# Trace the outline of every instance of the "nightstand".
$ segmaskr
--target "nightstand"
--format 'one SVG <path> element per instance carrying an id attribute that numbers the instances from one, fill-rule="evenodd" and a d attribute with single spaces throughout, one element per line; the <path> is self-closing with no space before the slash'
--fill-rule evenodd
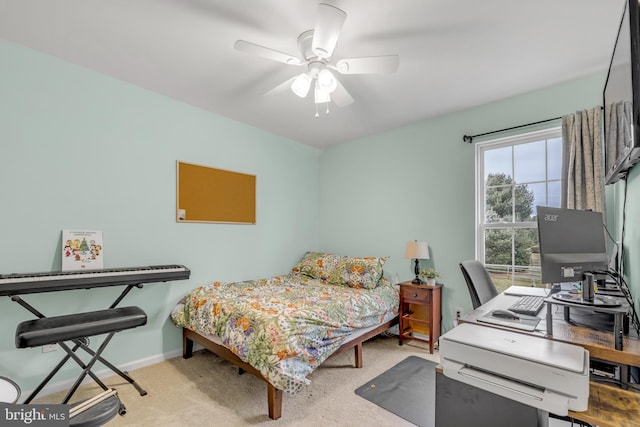
<path id="1" fill-rule="evenodd" d="M 438 342 L 441 332 L 441 294 L 442 284 L 437 284 L 433 286 L 429 286 L 425 284 L 416 284 L 409 282 L 402 282 L 400 287 L 399 338 L 399 344 L 402 345 L 404 340 L 408 340 L 412 339 L 428 343 L 430 353 L 433 353 L 434 343 Z"/>

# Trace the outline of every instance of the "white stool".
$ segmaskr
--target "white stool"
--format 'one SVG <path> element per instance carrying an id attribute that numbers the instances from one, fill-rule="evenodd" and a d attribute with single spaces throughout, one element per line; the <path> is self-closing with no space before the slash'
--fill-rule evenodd
<path id="1" fill-rule="evenodd" d="M 17 402 L 21 394 L 21 390 L 17 384 L 8 378 L 0 376 L 0 402 L 5 403 L 10 403 L 12 404 Z"/>

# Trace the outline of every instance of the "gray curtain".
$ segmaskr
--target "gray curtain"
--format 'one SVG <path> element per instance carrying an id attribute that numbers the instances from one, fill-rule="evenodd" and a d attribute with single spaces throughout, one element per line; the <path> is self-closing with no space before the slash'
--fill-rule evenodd
<path id="1" fill-rule="evenodd" d="M 604 122 L 605 126 L 604 133 L 609 141 L 616 141 L 616 144 L 609 144 L 605 147 L 606 151 L 605 159 L 606 163 L 605 175 L 614 165 L 620 153 L 630 149 L 632 140 L 631 132 L 632 126 L 632 106 L 631 102 L 622 101 L 605 106 L 605 118 Z"/>
<path id="2" fill-rule="evenodd" d="M 592 109 L 580 111 L 562 117 L 563 156 L 562 173 L 562 207 L 574 209 L 589 209 L 604 213 L 605 209 L 604 190 L 604 156 L 601 127 L 601 110 L 599 106 Z"/>

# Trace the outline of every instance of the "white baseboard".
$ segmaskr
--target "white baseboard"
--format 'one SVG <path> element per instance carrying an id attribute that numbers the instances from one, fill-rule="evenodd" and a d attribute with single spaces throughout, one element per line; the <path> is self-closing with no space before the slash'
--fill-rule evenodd
<path id="1" fill-rule="evenodd" d="M 155 364 L 167 360 L 182 356 L 182 349 L 177 349 L 169 352 L 155 355 L 146 358 L 133 361 L 120 365 L 116 365 L 117 368 L 124 372 L 130 371 Z M 68 380 L 64 380 L 47 384 L 37 395 L 38 398 L 53 394 L 62 391 L 69 390 L 75 382 L 77 378 L 73 378 Z M 104 369 L 97 371 L 92 371 L 98 378 L 103 379 L 110 377 L 116 374 L 105 366 Z M 19 403 L 22 403 L 34 390 L 22 391 Z M 83 384 L 93 382 L 92 378 L 88 377 L 84 379 Z"/>

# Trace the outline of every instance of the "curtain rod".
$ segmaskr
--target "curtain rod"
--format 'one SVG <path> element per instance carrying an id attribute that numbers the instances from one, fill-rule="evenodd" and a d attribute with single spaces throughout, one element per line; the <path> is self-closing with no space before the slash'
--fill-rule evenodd
<path id="1" fill-rule="evenodd" d="M 507 128 L 488 132 L 474 135 L 463 135 L 463 142 L 473 143 L 473 138 L 511 130 L 534 125 L 562 119 L 562 115 L 561 117 L 557 117 L 539 121 L 531 123 L 521 125 Z"/>

